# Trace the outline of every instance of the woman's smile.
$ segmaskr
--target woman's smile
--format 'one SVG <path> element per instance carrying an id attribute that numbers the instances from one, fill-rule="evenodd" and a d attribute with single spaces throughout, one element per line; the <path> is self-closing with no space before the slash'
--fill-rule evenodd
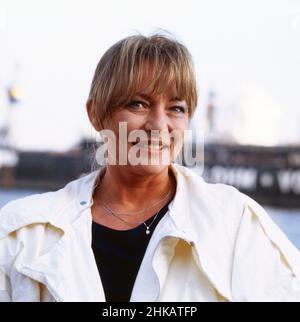
<path id="1" fill-rule="evenodd" d="M 152 153 L 153 152 L 161 152 L 161 151 L 169 149 L 169 145 L 160 141 L 153 141 L 149 140 L 151 141 L 141 141 L 137 143 L 133 143 L 134 146 L 138 147 L 143 150 L 147 150 Z"/>

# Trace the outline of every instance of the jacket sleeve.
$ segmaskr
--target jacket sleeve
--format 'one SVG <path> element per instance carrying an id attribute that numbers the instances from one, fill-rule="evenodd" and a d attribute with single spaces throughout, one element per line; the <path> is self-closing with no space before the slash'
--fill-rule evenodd
<path id="1" fill-rule="evenodd" d="M 6 252 L 7 246 L 7 239 L 6 237 L 4 238 L 0 238 L 0 303 L 3 302 L 10 302 L 11 300 L 11 290 L 9 278 L 7 273 L 8 269 L 8 265 L 7 250 Z"/>
<path id="2" fill-rule="evenodd" d="M 9 272 L 8 274 L 10 268 L 12 259 L 9 244 L 9 239 L 6 231 L 3 226 L 3 215 L 5 212 L 5 206 L 0 209 L 0 303 L 3 302 L 11 302 L 12 300 L 11 287 L 10 283 Z"/>
<path id="3" fill-rule="evenodd" d="M 259 204 L 247 196 L 243 194 L 245 200 L 243 213 L 240 222 L 235 244 L 232 274 L 232 293 L 234 301 L 300 301 L 300 253 L 292 244 Z"/>
<path id="4" fill-rule="evenodd" d="M 3 302 L 11 302 L 11 294 L 9 286 L 9 281 L 7 276 L 3 270 L 4 269 L 0 268 L 0 303 Z"/>

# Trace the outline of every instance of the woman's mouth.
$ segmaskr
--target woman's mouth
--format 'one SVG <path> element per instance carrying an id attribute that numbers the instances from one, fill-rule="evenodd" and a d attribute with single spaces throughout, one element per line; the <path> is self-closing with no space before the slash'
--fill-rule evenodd
<path id="1" fill-rule="evenodd" d="M 156 152 L 164 150 L 169 148 L 169 145 L 160 141 L 141 141 L 137 143 L 133 143 L 133 145 L 138 147 L 141 149 L 150 151 L 154 151 Z"/>

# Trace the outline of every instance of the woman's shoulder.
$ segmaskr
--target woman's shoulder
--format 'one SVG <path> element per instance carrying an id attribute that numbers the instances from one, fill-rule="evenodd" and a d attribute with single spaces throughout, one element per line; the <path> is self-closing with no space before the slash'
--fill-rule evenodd
<path id="1" fill-rule="evenodd" d="M 201 207 L 207 209 L 213 209 L 215 214 L 217 209 L 218 210 L 224 213 L 228 212 L 237 214 L 237 219 L 240 220 L 242 216 L 248 209 L 257 214 L 261 221 L 267 224 L 270 219 L 263 206 L 252 197 L 235 187 L 228 184 L 210 182 L 206 180 L 201 169 L 192 169 L 179 165 L 174 166 L 179 185 L 184 188 L 186 196 L 188 199 L 189 204 L 195 204 L 196 207 Z"/>
<path id="2" fill-rule="evenodd" d="M 36 223 L 53 223 L 51 222 L 62 223 L 72 220 L 72 215 L 76 215 L 76 209 L 80 210 L 82 206 L 87 205 L 90 197 L 90 192 L 93 186 L 94 180 L 97 174 L 97 171 L 87 174 L 66 184 L 63 188 L 53 191 L 33 194 L 28 196 L 11 201 L 4 205 L 0 210 L 0 238 L 23 227 Z"/>
<path id="3" fill-rule="evenodd" d="M 232 290 L 234 297 L 240 300 L 300 300 L 300 253 L 271 218 L 264 207 L 254 199 L 232 186 L 219 183 L 207 183 L 202 176 L 188 169 L 179 169 L 183 175 L 187 194 L 189 198 L 188 210 L 189 215 L 188 220 L 196 238 L 199 247 L 204 247 L 201 253 L 205 253 L 205 248 L 210 249 L 209 258 L 225 271 L 227 267 L 232 277 Z"/>
<path id="4" fill-rule="evenodd" d="M 230 229 L 231 235 L 236 237 L 239 231 L 250 231 L 262 229 L 266 237 L 275 244 L 283 245 L 284 248 L 290 248 L 291 244 L 279 227 L 275 224 L 270 216 L 262 205 L 254 199 L 233 186 L 221 183 L 212 183 L 208 182 L 198 173 L 189 169 L 177 168 L 185 178 L 183 184 L 186 188 L 186 196 L 188 200 L 191 216 L 190 220 L 199 221 L 207 220 L 211 223 L 215 223 L 216 226 L 221 226 L 224 230 L 227 226 Z"/>
<path id="5" fill-rule="evenodd" d="M 235 212 L 242 213 L 244 205 L 249 199 L 254 200 L 242 193 L 235 187 L 227 184 L 208 182 L 203 175 L 201 168 L 187 168 L 180 165 L 175 165 L 177 181 L 182 190 L 185 190 L 185 195 L 191 205 L 195 205 L 195 207 L 208 209 L 219 210 L 224 213 L 227 210 L 232 212 L 233 208 L 236 208 Z"/>

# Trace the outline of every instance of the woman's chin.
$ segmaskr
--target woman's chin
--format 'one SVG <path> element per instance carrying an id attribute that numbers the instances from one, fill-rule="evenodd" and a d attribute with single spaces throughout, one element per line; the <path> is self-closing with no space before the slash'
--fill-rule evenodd
<path id="1" fill-rule="evenodd" d="M 167 167 L 168 169 L 168 165 L 164 164 L 152 165 L 154 164 L 146 165 L 141 164 L 139 165 L 135 165 L 133 166 L 135 171 L 136 172 L 141 175 L 149 175 L 158 174 L 165 170 Z"/>

